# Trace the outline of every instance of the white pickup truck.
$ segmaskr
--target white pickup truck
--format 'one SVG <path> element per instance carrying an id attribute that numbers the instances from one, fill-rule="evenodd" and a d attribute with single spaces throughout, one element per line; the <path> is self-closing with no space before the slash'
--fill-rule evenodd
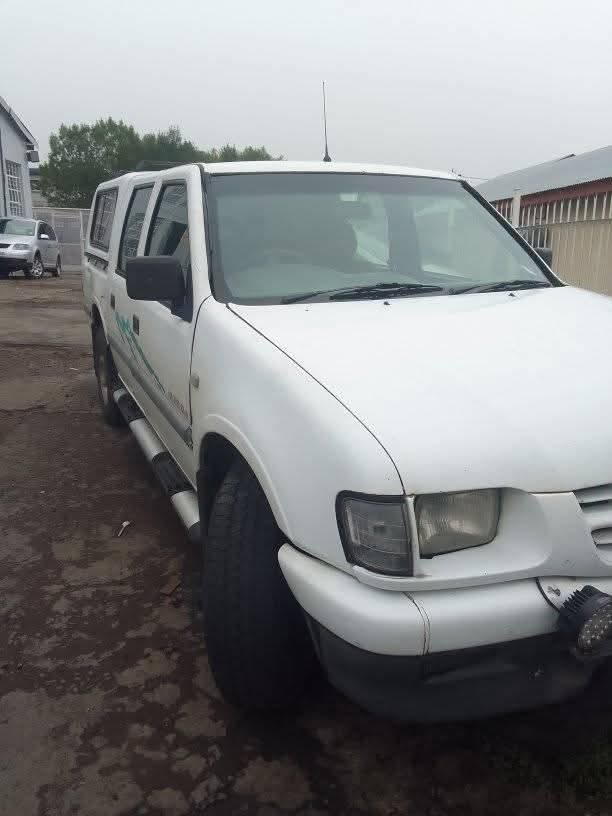
<path id="1" fill-rule="evenodd" d="M 319 663 L 335 686 L 373 712 L 407 720 L 467 718 L 554 702 L 580 691 L 610 652 L 612 569 L 612 386 L 608 375 L 612 337 L 612 300 L 561 284 L 541 258 L 464 180 L 445 173 L 370 165 L 270 162 L 183 166 L 155 172 L 130 173 L 100 185 L 95 195 L 84 263 L 83 286 L 103 415 L 112 426 L 127 422 L 194 541 L 202 546 L 206 644 L 211 667 L 225 698 L 244 707 L 265 709 L 290 704 L 310 682 Z"/>

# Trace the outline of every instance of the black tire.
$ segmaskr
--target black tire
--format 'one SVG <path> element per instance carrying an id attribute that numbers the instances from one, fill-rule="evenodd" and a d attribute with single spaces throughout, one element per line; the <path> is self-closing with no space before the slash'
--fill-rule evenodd
<path id="1" fill-rule="evenodd" d="M 32 268 L 24 270 L 25 277 L 29 279 L 34 279 L 39 280 L 44 277 L 45 269 L 42 259 L 39 253 L 37 252 L 34 258 Z"/>
<path id="2" fill-rule="evenodd" d="M 52 270 L 52 276 L 57 278 L 61 276 L 62 269 L 60 256 L 58 255 L 55 266 Z"/>
<path id="3" fill-rule="evenodd" d="M 204 624 L 209 663 L 217 685 L 227 701 L 246 709 L 256 710 L 277 709 L 288 706 L 301 695 L 312 679 L 317 662 L 304 618 L 286 583 L 278 562 L 277 553 L 283 540 L 265 496 L 254 475 L 243 460 L 237 460 L 231 467 L 214 501 L 204 553 Z"/>
<path id="4" fill-rule="evenodd" d="M 107 341 L 103 327 L 99 325 L 95 328 L 93 340 L 94 369 L 96 375 L 98 390 L 98 395 L 104 418 L 107 424 L 114 427 L 122 425 L 122 416 L 113 398 L 113 392 L 118 386 L 118 378 L 110 350 Z"/>

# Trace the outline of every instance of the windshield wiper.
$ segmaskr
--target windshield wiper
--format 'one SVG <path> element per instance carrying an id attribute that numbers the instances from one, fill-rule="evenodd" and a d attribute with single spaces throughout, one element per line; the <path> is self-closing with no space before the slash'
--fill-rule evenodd
<path id="1" fill-rule="evenodd" d="M 539 281 L 527 279 L 515 279 L 515 280 L 495 282 L 495 283 L 473 285 L 461 288 L 454 288 L 448 291 L 451 294 L 462 294 L 468 292 L 485 292 L 508 291 L 520 289 L 547 288 L 552 288 L 550 283 L 543 281 Z"/>
<path id="2" fill-rule="evenodd" d="M 407 296 L 413 294 L 422 294 L 443 291 L 443 287 L 439 286 L 414 283 L 382 282 L 377 284 L 311 292 L 285 298 L 280 302 L 284 304 L 294 303 L 320 297 L 327 295 L 329 300 L 358 299 L 379 298 L 400 296 Z"/>

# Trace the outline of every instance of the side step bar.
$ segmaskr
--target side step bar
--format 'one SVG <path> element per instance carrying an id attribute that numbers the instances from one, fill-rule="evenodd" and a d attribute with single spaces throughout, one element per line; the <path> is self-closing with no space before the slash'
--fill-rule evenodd
<path id="1" fill-rule="evenodd" d="M 121 413 L 140 446 L 158 479 L 164 491 L 169 497 L 187 532 L 191 542 L 200 541 L 200 524 L 198 500 L 194 490 L 153 429 L 125 388 L 121 388 L 114 392 L 113 397 Z"/>

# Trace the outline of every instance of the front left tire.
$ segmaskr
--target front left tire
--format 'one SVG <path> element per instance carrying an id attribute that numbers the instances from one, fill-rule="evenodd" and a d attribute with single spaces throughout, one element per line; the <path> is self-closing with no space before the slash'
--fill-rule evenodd
<path id="1" fill-rule="evenodd" d="M 44 267 L 41 256 L 38 253 L 33 260 L 31 268 L 25 270 L 25 277 L 29 279 L 39 279 L 43 277 L 44 273 Z"/>
<path id="2" fill-rule="evenodd" d="M 117 427 L 123 424 L 122 416 L 112 394 L 118 388 L 118 378 L 112 357 L 102 325 L 97 325 L 94 330 L 93 343 L 94 367 L 98 389 L 98 396 L 105 422 L 112 427 Z"/>
<path id="3" fill-rule="evenodd" d="M 56 264 L 54 269 L 52 271 L 52 276 L 57 278 L 61 276 L 62 269 L 61 260 L 60 256 L 58 256 L 56 260 Z"/>
<path id="4" fill-rule="evenodd" d="M 287 707 L 299 698 L 312 681 L 318 664 L 304 617 L 284 578 L 278 562 L 278 550 L 284 540 L 275 520 L 265 495 L 254 474 L 242 459 L 237 459 L 230 468 L 214 500 L 204 546 L 203 577 L 204 622 L 208 658 L 215 681 L 226 700 L 245 709 L 265 711 Z"/>

